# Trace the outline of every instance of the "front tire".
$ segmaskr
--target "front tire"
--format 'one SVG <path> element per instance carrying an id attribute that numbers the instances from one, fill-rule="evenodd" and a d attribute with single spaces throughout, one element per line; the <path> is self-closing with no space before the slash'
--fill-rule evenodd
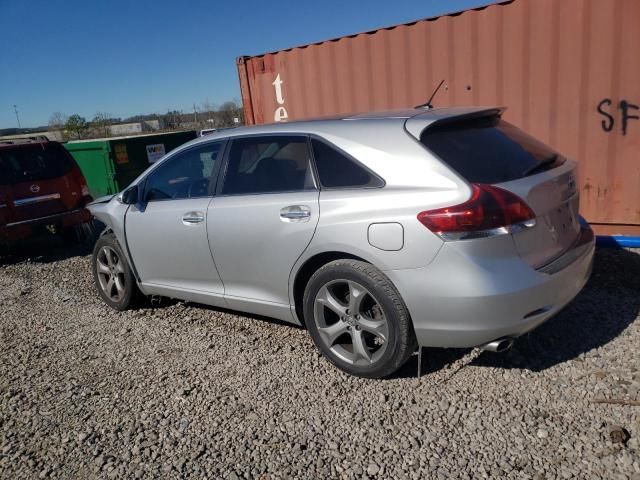
<path id="1" fill-rule="evenodd" d="M 122 311 L 128 309 L 133 305 L 138 294 L 138 290 L 135 279 L 120 245 L 112 232 L 102 236 L 98 239 L 93 250 L 92 267 L 95 284 L 99 294 L 105 303 L 115 310 Z"/>
<path id="2" fill-rule="evenodd" d="M 327 359 L 342 370 L 352 375 L 370 378 L 380 378 L 390 375 L 403 365 L 415 350 L 416 342 L 408 311 L 393 283 L 379 270 L 366 262 L 345 259 L 331 262 L 320 268 L 310 279 L 305 290 L 304 301 L 304 315 L 308 330 L 315 344 Z"/>

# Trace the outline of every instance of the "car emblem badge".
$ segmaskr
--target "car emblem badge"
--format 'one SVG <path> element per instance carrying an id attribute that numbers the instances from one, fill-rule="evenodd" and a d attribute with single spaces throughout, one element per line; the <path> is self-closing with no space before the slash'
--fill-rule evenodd
<path id="1" fill-rule="evenodd" d="M 34 193 L 36 193 L 40 191 L 40 187 L 39 186 L 34 184 L 30 186 L 30 191 Z"/>

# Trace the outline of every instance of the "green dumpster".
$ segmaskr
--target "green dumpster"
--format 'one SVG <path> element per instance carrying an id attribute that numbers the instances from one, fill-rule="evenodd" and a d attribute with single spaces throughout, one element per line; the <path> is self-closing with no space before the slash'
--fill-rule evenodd
<path id="1" fill-rule="evenodd" d="M 117 193 L 125 188 L 147 168 L 166 153 L 183 144 L 197 137 L 196 131 L 181 131 L 176 132 L 84 140 L 70 141 L 64 145 L 77 162 L 85 177 L 91 194 L 94 198 Z"/>

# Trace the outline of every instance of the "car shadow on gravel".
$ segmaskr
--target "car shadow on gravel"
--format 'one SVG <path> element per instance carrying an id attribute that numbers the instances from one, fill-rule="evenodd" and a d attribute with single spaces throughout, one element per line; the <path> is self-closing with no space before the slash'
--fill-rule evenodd
<path id="1" fill-rule="evenodd" d="M 79 256 L 85 256 L 91 254 L 96 241 L 105 226 L 100 222 L 95 220 L 87 225 L 81 239 L 65 240 L 58 234 L 40 234 L 21 241 L 16 245 L 10 247 L 0 244 L 0 267 L 26 262 L 37 263 L 51 263 Z"/>
<path id="2" fill-rule="evenodd" d="M 533 371 L 541 371 L 561 363 L 574 359 L 582 354 L 607 344 L 618 336 L 635 321 L 640 312 L 640 253 L 622 249 L 597 249 L 592 276 L 582 292 L 560 313 L 535 330 L 516 340 L 512 349 L 504 353 L 484 352 L 469 364 L 482 367 L 527 369 Z M 473 349 L 455 349 L 423 348 L 421 375 L 427 375 L 445 369 L 469 354 Z M 389 378 L 413 378 L 417 377 L 418 355 L 413 355 L 406 364 Z"/>
<path id="3" fill-rule="evenodd" d="M 55 262 L 78 256 L 85 256 L 92 253 L 93 245 L 87 244 L 83 244 L 67 245 L 62 239 L 52 235 L 51 237 L 47 237 L 34 239 L 30 239 L 18 246 L 11 247 L 11 250 L 0 250 L 0 267 L 18 264 L 26 262 L 37 263 L 48 263 Z"/>
<path id="4" fill-rule="evenodd" d="M 440 371 L 452 365 L 459 360 L 472 351 L 472 349 L 457 349 L 451 348 L 447 349 L 441 348 L 423 348 L 421 370 L 421 377 Z M 387 379 L 410 378 L 417 378 L 418 366 L 418 355 L 416 353 L 398 370 Z"/>
<path id="5" fill-rule="evenodd" d="M 510 351 L 500 354 L 485 352 L 474 361 L 472 365 L 499 368 L 515 368 L 541 371 L 567 361 L 574 359 L 582 354 L 605 345 L 617 337 L 636 320 L 640 311 L 640 254 L 624 249 L 597 249 L 595 257 L 593 274 L 583 291 L 561 312 L 538 328 L 518 339 Z"/>
<path id="6" fill-rule="evenodd" d="M 283 321 L 275 318 L 263 316 L 246 312 L 239 311 L 192 302 L 186 302 L 181 300 L 164 297 L 158 297 L 158 299 L 149 302 L 148 304 L 144 304 L 137 307 L 139 309 L 143 309 L 151 307 L 157 309 L 169 307 L 181 303 L 187 306 L 192 306 L 196 308 L 233 316 L 240 317 L 263 322 L 284 327 L 288 327 L 299 330 L 303 330 L 306 329 L 302 326 Z"/>

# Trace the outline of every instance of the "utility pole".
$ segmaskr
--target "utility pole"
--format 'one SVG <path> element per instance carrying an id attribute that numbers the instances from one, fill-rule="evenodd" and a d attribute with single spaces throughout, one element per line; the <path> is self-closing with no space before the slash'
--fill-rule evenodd
<path id="1" fill-rule="evenodd" d="M 195 103 L 193 104 L 194 114 L 194 123 L 198 124 L 197 123 L 197 111 Z"/>
<path id="2" fill-rule="evenodd" d="M 19 115 L 17 108 L 17 105 L 14 104 L 13 106 L 15 113 L 18 125 L 18 128 L 21 128 L 20 122 Z"/>

